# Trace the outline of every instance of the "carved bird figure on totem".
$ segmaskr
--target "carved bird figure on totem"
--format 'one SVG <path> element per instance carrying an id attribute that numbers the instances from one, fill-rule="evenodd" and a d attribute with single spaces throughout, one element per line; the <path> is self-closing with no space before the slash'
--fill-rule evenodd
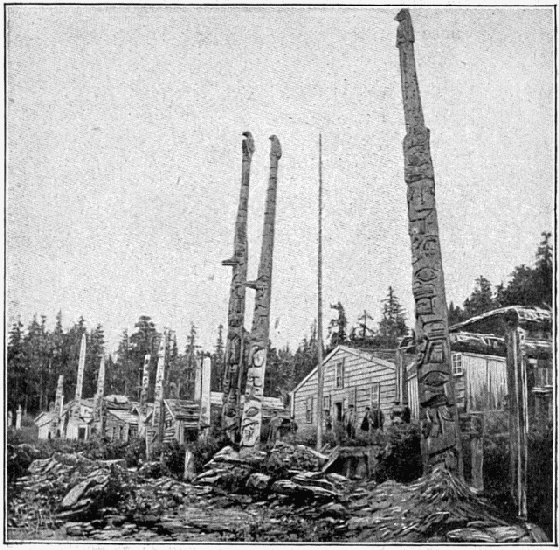
<path id="1" fill-rule="evenodd" d="M 250 131 L 246 131 L 241 134 L 247 139 L 243 140 L 243 144 L 244 148 L 246 146 L 247 150 L 250 154 L 254 153 L 255 149 L 255 143 L 252 135 Z"/>
<path id="2" fill-rule="evenodd" d="M 270 139 L 272 143 L 271 148 L 271 155 L 273 155 L 277 157 L 277 159 L 280 159 L 282 155 L 282 149 L 279 140 L 276 135 L 272 135 L 268 138 Z"/>

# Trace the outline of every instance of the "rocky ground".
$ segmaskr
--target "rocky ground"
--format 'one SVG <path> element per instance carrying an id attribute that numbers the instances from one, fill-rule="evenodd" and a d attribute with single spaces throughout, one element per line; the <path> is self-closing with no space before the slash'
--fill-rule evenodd
<path id="1" fill-rule="evenodd" d="M 79 454 L 55 453 L 50 459 L 32 461 L 26 473 L 10 484 L 8 494 L 8 540 L 35 540 L 142 541 L 337 542 L 403 542 L 526 543 L 547 541 L 545 534 L 534 524 L 509 523 L 453 475 L 441 467 L 409 485 L 388 481 L 381 484 L 364 480 L 350 480 L 339 474 L 326 472 L 330 457 L 303 446 L 279 445 L 269 453 L 257 452 L 242 457 L 231 448 L 221 449 L 193 481 L 188 483 L 163 475 L 160 463 L 147 463 L 138 469 L 127 469 L 123 461 L 88 460 Z"/>

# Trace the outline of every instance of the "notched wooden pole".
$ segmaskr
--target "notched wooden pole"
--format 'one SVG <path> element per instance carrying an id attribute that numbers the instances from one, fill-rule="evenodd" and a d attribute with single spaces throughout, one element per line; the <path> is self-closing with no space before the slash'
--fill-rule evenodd
<path id="1" fill-rule="evenodd" d="M 401 79 L 406 131 L 403 146 L 408 207 L 408 228 L 411 241 L 413 273 L 413 288 L 416 321 L 417 369 L 422 437 L 421 442 L 423 464 L 425 473 L 435 464 L 443 463 L 461 476 L 463 467 L 457 409 L 451 365 L 450 346 L 448 331 L 448 313 L 445 292 L 436 208 L 434 171 L 430 152 L 429 131 L 424 122 L 414 56 L 414 33 L 409 10 L 403 8 L 395 18 L 400 23 L 397 32 L 397 46 L 400 52 Z"/>
<path id="2" fill-rule="evenodd" d="M 247 229 L 250 169 L 252 157 L 255 150 L 254 140 L 251 133 L 247 131 L 243 133 L 242 150 L 242 177 L 239 204 L 235 225 L 234 252 L 232 257 L 222 262 L 222 265 L 233 267 L 228 310 L 228 328 L 225 365 L 222 381 L 223 398 L 222 417 L 222 428 L 232 442 L 238 443 L 240 438 L 240 382 L 239 378 L 243 365 L 245 335 L 244 322 L 246 286 L 248 259 L 248 246 Z"/>
<path id="3" fill-rule="evenodd" d="M 253 447 L 259 442 L 262 422 L 262 404 L 264 381 L 269 340 L 270 312 L 273 257 L 277 193 L 277 182 L 278 162 L 282 155 L 281 145 L 277 137 L 272 134 L 271 141 L 269 183 L 265 208 L 262 247 L 257 279 L 246 284 L 256 290 L 254 313 L 250 338 L 247 378 L 241 428 L 242 442 L 242 448 L 246 450 Z"/>

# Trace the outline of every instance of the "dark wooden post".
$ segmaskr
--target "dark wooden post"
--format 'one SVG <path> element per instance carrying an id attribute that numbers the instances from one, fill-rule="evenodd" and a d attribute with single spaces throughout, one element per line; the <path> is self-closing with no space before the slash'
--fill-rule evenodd
<path id="1" fill-rule="evenodd" d="M 507 375 L 509 409 L 510 447 L 511 494 L 517 505 L 517 513 L 519 517 L 525 520 L 527 516 L 527 502 L 526 498 L 527 476 L 527 439 L 528 425 L 527 402 L 526 362 L 525 349 L 525 332 L 519 325 L 518 313 L 513 310 L 506 313 L 505 321 L 505 336 Z"/>
<path id="2" fill-rule="evenodd" d="M 482 494 L 484 491 L 483 464 L 484 456 L 483 448 L 484 436 L 484 412 L 478 412 L 476 413 L 470 413 L 471 432 L 470 436 L 471 464 L 471 469 L 472 485 L 476 490 L 478 494 Z"/>
<path id="3" fill-rule="evenodd" d="M 401 77 L 406 129 L 403 145 L 408 207 L 408 228 L 411 241 L 413 272 L 413 291 L 415 303 L 418 386 L 422 435 L 422 459 L 425 473 L 435 464 L 444 463 L 452 470 L 462 476 L 462 458 L 460 434 L 451 363 L 448 318 L 435 199 L 435 181 L 429 141 L 429 129 L 425 126 L 415 65 L 414 34 L 409 10 L 403 8 L 395 18 L 399 23 L 397 34 L 397 46 L 400 52 Z"/>
<path id="4" fill-rule="evenodd" d="M 260 438 L 262 419 L 262 402 L 265 372 L 269 339 L 270 311 L 273 257 L 277 192 L 277 182 L 278 162 L 282 155 L 281 145 L 277 137 L 272 134 L 271 139 L 270 164 L 270 172 L 264 217 L 264 223 L 261 254 L 257 278 L 255 281 L 247 282 L 247 286 L 256 290 L 249 353 L 247 378 L 241 428 L 242 445 L 243 449 L 252 448 L 259 442 Z"/>
<path id="5" fill-rule="evenodd" d="M 395 385 L 396 383 L 393 411 L 394 420 L 402 417 L 404 406 L 404 400 L 403 396 L 405 391 L 404 384 L 404 377 L 403 373 L 404 365 L 403 348 L 397 348 L 395 354 Z"/>
<path id="6" fill-rule="evenodd" d="M 243 365 L 245 297 L 248 260 L 248 247 L 247 228 L 250 170 L 252 156 L 255 150 L 254 141 L 251 132 L 243 132 L 242 151 L 242 178 L 239 205 L 235 224 L 234 253 L 232 257 L 222 262 L 222 264 L 233 268 L 228 309 L 228 330 L 225 359 L 225 364 L 222 381 L 223 400 L 222 417 L 222 428 L 233 442 L 238 442 L 240 435 L 240 387 L 239 374 Z"/>

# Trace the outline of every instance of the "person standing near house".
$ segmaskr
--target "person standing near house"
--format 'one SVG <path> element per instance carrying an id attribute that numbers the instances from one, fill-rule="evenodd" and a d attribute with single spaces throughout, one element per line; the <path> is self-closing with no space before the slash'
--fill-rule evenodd
<path id="1" fill-rule="evenodd" d="M 331 410 L 325 409 L 324 414 L 325 431 L 328 432 L 328 431 L 332 431 L 333 424 L 332 423 L 332 417 L 330 411 Z"/>
<path id="2" fill-rule="evenodd" d="M 355 438 L 355 414 L 354 405 L 350 404 L 344 414 L 343 421 L 348 437 L 351 439 Z"/>
<path id="3" fill-rule="evenodd" d="M 364 416 L 360 426 L 360 429 L 365 432 L 369 432 L 369 431 L 371 427 L 371 420 L 372 422 L 370 407 L 366 407 L 365 415 Z"/>
<path id="4" fill-rule="evenodd" d="M 371 428 L 374 430 L 378 430 L 382 431 L 383 430 L 384 420 L 384 416 L 380 408 L 376 408 L 372 411 L 371 416 Z"/>
<path id="5" fill-rule="evenodd" d="M 273 416 L 270 422 L 270 430 L 268 439 L 268 443 L 273 445 L 277 442 L 279 433 L 279 428 L 283 422 L 283 419 L 278 417 L 277 411 L 273 411 Z"/>

